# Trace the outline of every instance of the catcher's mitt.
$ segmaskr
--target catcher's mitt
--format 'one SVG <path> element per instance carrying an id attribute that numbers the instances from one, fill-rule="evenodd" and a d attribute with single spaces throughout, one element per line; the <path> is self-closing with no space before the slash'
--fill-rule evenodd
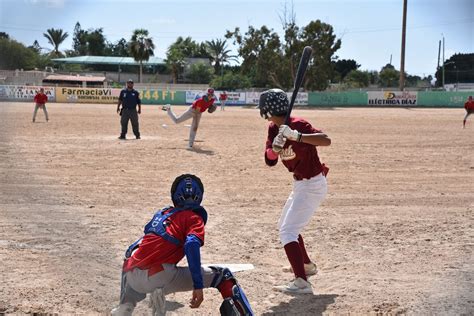
<path id="1" fill-rule="evenodd" d="M 218 107 L 214 104 L 212 105 L 208 108 L 208 112 L 211 113 L 215 112 L 217 108 Z"/>

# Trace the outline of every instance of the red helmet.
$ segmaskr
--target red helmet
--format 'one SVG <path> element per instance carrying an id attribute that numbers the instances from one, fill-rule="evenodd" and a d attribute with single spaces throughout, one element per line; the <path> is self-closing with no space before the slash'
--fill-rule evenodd
<path id="1" fill-rule="evenodd" d="M 212 94 L 213 96 L 214 93 L 214 89 L 213 88 L 209 88 L 207 91 L 207 94 Z"/>

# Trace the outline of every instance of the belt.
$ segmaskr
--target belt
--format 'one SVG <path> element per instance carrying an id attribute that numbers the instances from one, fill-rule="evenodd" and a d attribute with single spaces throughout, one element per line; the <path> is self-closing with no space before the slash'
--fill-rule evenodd
<path id="1" fill-rule="evenodd" d="M 319 173 L 315 175 L 310 177 L 304 177 L 297 175 L 294 174 L 293 177 L 295 181 L 308 180 L 320 174 L 321 173 Z"/>

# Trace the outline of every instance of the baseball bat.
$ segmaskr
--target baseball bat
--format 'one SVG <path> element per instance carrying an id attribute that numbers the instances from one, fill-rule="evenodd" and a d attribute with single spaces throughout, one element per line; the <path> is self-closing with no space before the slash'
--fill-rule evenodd
<path id="1" fill-rule="evenodd" d="M 310 46 L 306 46 L 303 51 L 298 67 L 294 84 L 294 89 L 291 98 L 288 111 L 286 115 L 285 121 L 285 125 L 289 125 L 290 116 L 298 93 L 299 88 L 301 87 L 307 67 L 311 58 L 312 53 L 312 49 Z"/>

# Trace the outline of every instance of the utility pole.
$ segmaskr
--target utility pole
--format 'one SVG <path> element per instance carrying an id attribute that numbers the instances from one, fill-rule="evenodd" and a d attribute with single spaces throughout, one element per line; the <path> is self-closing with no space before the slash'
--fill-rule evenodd
<path id="1" fill-rule="evenodd" d="M 445 43 L 444 34 L 441 35 L 443 35 L 442 40 L 442 86 L 444 90 L 445 82 Z"/>
<path id="2" fill-rule="evenodd" d="M 405 82 L 405 50 L 406 32 L 406 28 L 407 8 L 407 0 L 404 0 L 403 5 L 403 14 L 402 33 L 401 54 L 400 75 L 400 90 L 402 91 L 404 90 Z"/>
<path id="3" fill-rule="evenodd" d="M 441 45 L 441 39 L 439 42 L 438 54 L 437 65 L 437 70 L 439 70 L 440 66 L 440 61 Z"/>

